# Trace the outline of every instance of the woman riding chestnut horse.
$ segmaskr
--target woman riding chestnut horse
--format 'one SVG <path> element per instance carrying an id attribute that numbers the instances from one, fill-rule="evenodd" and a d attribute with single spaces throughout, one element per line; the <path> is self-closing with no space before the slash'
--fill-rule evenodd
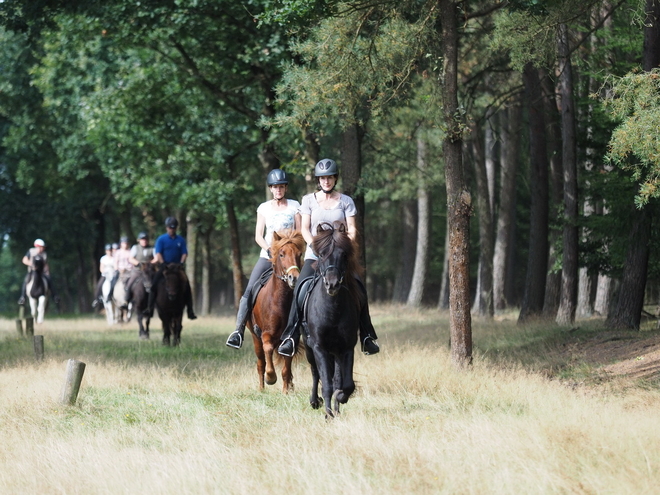
<path id="1" fill-rule="evenodd" d="M 226 345 L 233 348 L 238 349 L 242 346 L 245 326 L 251 312 L 251 293 L 254 287 L 262 277 L 266 271 L 272 267 L 270 250 L 274 232 L 282 230 L 300 230 L 300 215 L 298 211 L 300 205 L 297 201 L 285 198 L 289 181 L 287 175 L 282 169 L 274 169 L 267 174 L 267 184 L 273 197 L 272 200 L 261 203 L 257 209 L 257 219 L 255 231 L 255 241 L 261 248 L 260 256 L 253 269 L 247 286 L 240 300 L 235 329 L 229 336 Z"/>

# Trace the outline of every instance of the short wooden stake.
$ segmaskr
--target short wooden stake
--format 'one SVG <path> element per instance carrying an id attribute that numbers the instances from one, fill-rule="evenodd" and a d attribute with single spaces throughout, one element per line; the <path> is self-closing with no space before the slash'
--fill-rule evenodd
<path id="1" fill-rule="evenodd" d="M 86 365 L 82 362 L 70 358 L 67 363 L 67 367 L 65 381 L 61 394 L 60 403 L 66 405 L 71 405 L 75 404 Z"/>
<path id="2" fill-rule="evenodd" d="M 33 317 L 28 317 L 24 320 L 26 320 L 26 329 L 25 334 L 28 338 L 34 336 L 34 321 Z"/>
<path id="3" fill-rule="evenodd" d="M 20 318 L 15 320 L 16 324 L 16 330 L 19 336 L 22 337 L 23 335 L 22 321 Z"/>
<path id="4" fill-rule="evenodd" d="M 34 347 L 35 357 L 38 362 L 43 361 L 44 357 L 44 335 L 34 335 Z"/>

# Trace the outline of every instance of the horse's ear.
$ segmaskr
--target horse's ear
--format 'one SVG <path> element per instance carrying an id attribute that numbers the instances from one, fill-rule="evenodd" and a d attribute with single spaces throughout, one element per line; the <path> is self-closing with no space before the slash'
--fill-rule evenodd
<path id="1" fill-rule="evenodd" d="M 343 233 L 347 231 L 346 226 L 342 223 L 340 223 L 338 229 L 340 233 Z"/>
<path id="2" fill-rule="evenodd" d="M 278 241 L 282 239 L 282 237 L 277 233 L 279 232 L 275 231 L 273 233 L 273 241 Z"/>

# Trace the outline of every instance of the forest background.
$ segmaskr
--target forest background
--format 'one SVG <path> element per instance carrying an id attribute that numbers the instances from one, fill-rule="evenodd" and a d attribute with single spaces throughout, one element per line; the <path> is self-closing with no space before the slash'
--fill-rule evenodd
<path id="1" fill-rule="evenodd" d="M 320 158 L 335 158 L 341 167 L 340 189 L 356 199 L 370 300 L 450 307 L 450 293 L 467 292 L 473 314 L 489 318 L 499 312 L 520 309 L 520 320 L 545 317 L 570 326 L 576 318 L 604 315 L 611 327 L 638 328 L 644 304 L 656 304 L 660 292 L 654 228 L 660 149 L 660 28 L 660 6 L 653 0 L 606 1 L 536 0 L 494 1 L 358 1 L 282 0 L 108 1 L 6 0 L 0 2 L 0 233 L 0 311 L 14 311 L 25 269 L 19 261 L 38 236 L 47 242 L 52 274 L 66 313 L 89 313 L 104 244 L 145 231 L 153 238 L 164 232 L 163 221 L 169 214 L 178 217 L 190 251 L 187 265 L 200 315 L 232 309 L 259 251 L 253 240 L 257 205 L 268 198 L 264 177 L 271 168 L 281 167 L 291 175 L 289 197 L 299 199 L 314 188 L 313 166 Z M 452 264 L 465 270 L 467 277 L 450 282 Z"/>

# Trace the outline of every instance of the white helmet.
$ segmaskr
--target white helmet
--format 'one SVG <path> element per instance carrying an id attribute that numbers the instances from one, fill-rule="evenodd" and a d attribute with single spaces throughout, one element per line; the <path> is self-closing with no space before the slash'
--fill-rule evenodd
<path id="1" fill-rule="evenodd" d="M 46 247 L 46 243 L 41 239 L 39 238 L 34 241 L 34 246 L 37 247 Z"/>

